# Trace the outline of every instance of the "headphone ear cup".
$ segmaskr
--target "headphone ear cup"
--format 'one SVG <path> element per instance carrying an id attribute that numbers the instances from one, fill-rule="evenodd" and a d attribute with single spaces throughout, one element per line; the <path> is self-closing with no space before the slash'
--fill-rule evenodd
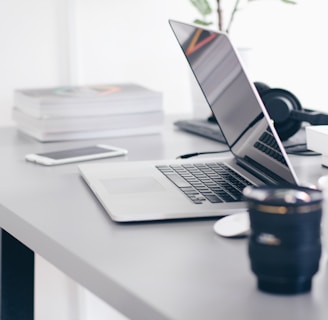
<path id="1" fill-rule="evenodd" d="M 270 90 L 270 87 L 266 84 L 262 82 L 254 82 L 255 87 L 260 96 L 261 98 L 263 93 L 264 94 L 266 91 Z"/>
<path id="2" fill-rule="evenodd" d="M 302 107 L 298 99 L 290 92 L 286 90 L 277 88 L 265 91 L 261 96 L 263 102 L 271 118 L 274 122 L 274 125 L 282 141 L 286 140 L 296 133 L 301 127 L 301 121 L 290 118 L 290 115 L 293 110 L 302 110 Z"/>

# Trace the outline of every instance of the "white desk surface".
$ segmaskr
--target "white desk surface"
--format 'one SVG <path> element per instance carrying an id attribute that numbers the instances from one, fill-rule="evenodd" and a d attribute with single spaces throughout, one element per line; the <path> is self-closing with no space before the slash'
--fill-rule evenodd
<path id="1" fill-rule="evenodd" d="M 257 290 L 255 276 L 251 273 L 247 253 L 247 239 L 223 239 L 213 233 L 212 228 L 215 219 L 119 224 L 111 220 L 78 174 L 76 164 L 48 167 L 25 162 L 24 154 L 89 145 L 95 141 L 81 141 L 57 143 L 40 143 L 20 133 L 14 128 L 1 128 L 0 133 L 1 167 L 0 198 L 0 226 L 37 253 L 131 319 L 145 320 L 168 319 L 177 320 L 222 319 L 265 320 L 274 319 L 328 319 L 328 280 L 325 255 L 322 259 L 320 271 L 314 278 L 312 291 L 307 294 L 292 296 L 267 295 Z M 122 161 L 173 158 L 180 154 L 198 151 L 210 151 L 225 147 L 218 143 L 186 133 L 174 131 L 173 126 L 168 124 L 165 132 L 161 135 L 104 139 L 96 141 L 127 148 L 130 152 L 127 157 L 100 161 Z M 320 166 L 320 157 L 303 157 L 291 156 L 292 161 L 302 181 L 315 182 L 319 176 L 328 172 Z"/>

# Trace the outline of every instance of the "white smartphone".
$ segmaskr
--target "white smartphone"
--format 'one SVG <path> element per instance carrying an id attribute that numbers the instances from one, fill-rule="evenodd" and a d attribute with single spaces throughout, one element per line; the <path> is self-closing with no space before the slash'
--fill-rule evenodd
<path id="1" fill-rule="evenodd" d="M 51 152 L 29 154 L 25 156 L 25 160 L 48 166 L 84 161 L 119 156 L 127 154 L 127 150 L 107 145 L 100 144 L 92 146 L 73 149 L 60 150 Z"/>

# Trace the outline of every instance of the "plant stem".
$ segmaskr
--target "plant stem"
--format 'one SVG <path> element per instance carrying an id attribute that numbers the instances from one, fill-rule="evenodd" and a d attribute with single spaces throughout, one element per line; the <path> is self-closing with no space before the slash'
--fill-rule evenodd
<path id="1" fill-rule="evenodd" d="M 221 31 L 222 31 L 223 27 L 223 15 L 221 5 L 221 1 L 219 0 L 217 0 L 217 7 L 218 23 L 218 30 Z"/>
<path id="2" fill-rule="evenodd" d="M 226 32 L 229 33 L 232 23 L 234 19 L 234 17 L 239 8 L 239 4 L 240 0 L 236 0 L 233 10 L 230 16 L 230 19 L 228 25 L 226 29 Z M 219 0 L 218 1 L 219 3 Z"/>

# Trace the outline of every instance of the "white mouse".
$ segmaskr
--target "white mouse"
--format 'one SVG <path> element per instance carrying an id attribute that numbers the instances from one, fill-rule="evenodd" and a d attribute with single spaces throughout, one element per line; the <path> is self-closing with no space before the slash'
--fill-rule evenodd
<path id="1" fill-rule="evenodd" d="M 249 216 L 248 212 L 244 211 L 246 212 L 241 212 L 233 214 L 230 215 L 222 218 L 215 222 L 214 226 L 213 227 L 215 232 L 219 235 L 223 237 L 243 237 L 248 235 L 249 234 L 250 226 Z"/>

